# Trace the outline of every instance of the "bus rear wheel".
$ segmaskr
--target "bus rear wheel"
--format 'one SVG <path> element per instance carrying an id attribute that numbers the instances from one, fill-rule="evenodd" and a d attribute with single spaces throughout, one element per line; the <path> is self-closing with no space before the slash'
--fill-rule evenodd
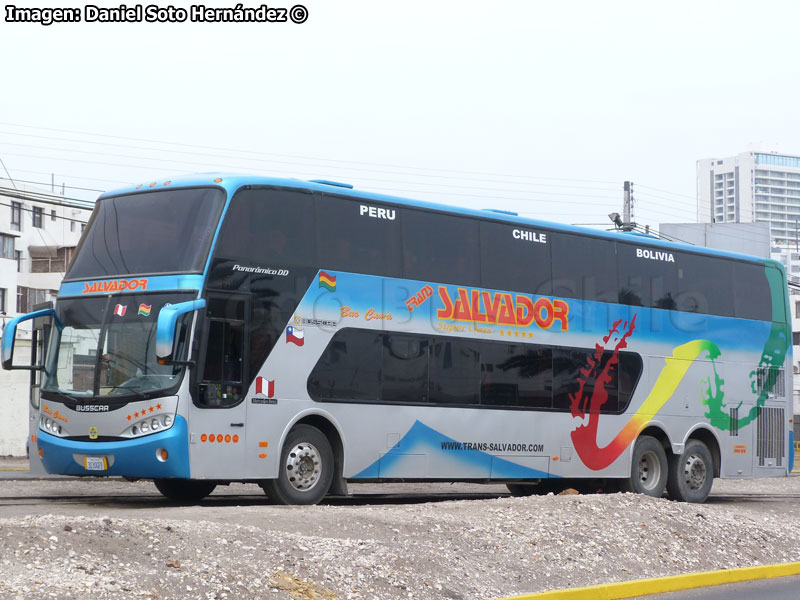
<path id="1" fill-rule="evenodd" d="M 665 450 L 658 440 L 650 436 L 640 436 L 635 442 L 631 464 L 630 478 L 621 480 L 619 488 L 623 491 L 643 494 L 653 497 L 661 497 L 667 485 L 668 465 Z"/>
<path id="2" fill-rule="evenodd" d="M 182 502 L 195 502 L 201 500 L 213 492 L 217 483 L 200 480 L 178 479 L 155 479 L 154 484 L 160 493 L 171 500 Z"/>
<path id="3" fill-rule="evenodd" d="M 291 430 L 282 448 L 277 479 L 268 480 L 261 484 L 267 496 L 277 503 L 290 505 L 310 505 L 319 503 L 327 494 L 332 482 L 334 467 L 334 460 L 332 448 L 326 437 L 320 430 L 308 425 L 298 425 Z"/>
<path id="4" fill-rule="evenodd" d="M 707 499 L 713 483 L 714 465 L 712 456 L 708 448 L 702 441 L 692 439 L 686 444 L 683 454 L 671 456 L 667 488 L 670 498 L 683 502 L 702 503 Z"/>

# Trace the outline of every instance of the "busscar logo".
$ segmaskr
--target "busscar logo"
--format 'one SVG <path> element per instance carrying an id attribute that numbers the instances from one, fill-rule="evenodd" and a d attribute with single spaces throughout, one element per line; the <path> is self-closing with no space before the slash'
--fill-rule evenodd
<path id="1" fill-rule="evenodd" d="M 76 405 L 74 409 L 78 412 L 109 412 L 109 405 Z"/>

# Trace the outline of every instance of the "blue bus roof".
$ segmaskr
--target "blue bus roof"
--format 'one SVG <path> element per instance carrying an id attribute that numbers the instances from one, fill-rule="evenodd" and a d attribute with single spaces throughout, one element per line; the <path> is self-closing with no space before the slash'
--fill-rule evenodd
<path id="1" fill-rule="evenodd" d="M 354 189 L 350 184 L 324 180 L 303 181 L 305 180 L 230 173 L 199 173 L 124 187 L 103 193 L 98 200 L 111 196 L 168 189 L 207 186 L 216 186 L 225 189 L 229 196 L 242 186 L 269 186 L 302 189 L 331 193 L 341 196 L 368 201 L 383 202 L 476 217 L 532 227 L 540 227 L 567 233 L 575 233 L 607 239 L 689 252 L 757 262 L 761 264 L 768 263 L 784 271 L 782 263 L 771 259 L 684 243 L 662 240 L 650 235 L 634 232 L 611 232 L 518 216 L 510 211 L 502 211 L 494 209 L 474 209 L 381 194 Z"/>

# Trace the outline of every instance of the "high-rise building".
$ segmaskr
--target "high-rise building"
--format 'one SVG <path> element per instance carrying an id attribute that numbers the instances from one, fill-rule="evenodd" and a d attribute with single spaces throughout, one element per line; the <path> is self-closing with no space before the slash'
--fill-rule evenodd
<path id="1" fill-rule="evenodd" d="M 800 245 L 800 156 L 752 151 L 741 153 L 732 157 L 697 160 L 697 222 L 726 223 L 766 222 L 770 224 L 772 244 L 780 246 Z"/>

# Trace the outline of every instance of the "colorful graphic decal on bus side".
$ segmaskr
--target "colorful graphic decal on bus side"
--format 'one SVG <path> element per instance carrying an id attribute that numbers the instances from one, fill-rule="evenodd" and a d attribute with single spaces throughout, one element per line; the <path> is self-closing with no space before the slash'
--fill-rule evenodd
<path id="1" fill-rule="evenodd" d="M 705 358 L 712 360 L 720 355 L 716 344 L 707 340 L 695 340 L 675 348 L 670 356 L 665 358 L 665 365 L 644 402 L 610 443 L 601 449 L 597 443 L 597 437 L 601 406 L 607 399 L 607 392 L 604 385 L 595 385 L 592 398 L 588 399 L 582 396 L 583 384 L 573 399 L 573 416 L 585 417 L 584 406 L 589 406 L 589 420 L 587 425 L 580 424 L 571 434 L 576 451 L 585 465 L 592 470 L 601 470 L 612 464 L 638 435 L 652 416 L 658 413 L 665 404 L 673 395 L 696 358 L 705 352 Z M 633 332 L 635 326 L 634 319 L 623 334 L 619 335 L 619 322 L 615 323 L 608 336 L 603 339 L 605 344 L 611 339 L 616 339 L 613 357 L 617 357 L 619 350 L 627 347 L 627 339 Z M 599 363 L 590 356 L 589 366 L 580 373 L 584 381 L 591 375 L 595 375 L 594 371 Z M 597 375 L 597 382 L 606 384 L 610 381 L 609 370 L 605 369 Z M 596 357 L 602 355 L 606 348 L 598 344 Z"/>
<path id="2" fill-rule="evenodd" d="M 287 325 L 298 324 L 293 318 L 302 318 L 302 325 L 316 325 L 315 329 L 370 326 L 417 333 L 475 336 L 503 341 L 509 340 L 592 348 L 596 341 L 607 334 L 612 323 L 620 319 L 628 321 L 636 314 L 636 351 L 641 352 L 644 344 L 657 346 L 654 350 L 663 356 L 673 348 L 702 337 L 705 331 L 714 331 L 714 342 L 727 352 L 736 352 L 738 361 L 745 354 L 755 354 L 761 351 L 761 342 L 768 334 L 771 323 L 703 314 L 654 309 L 488 289 L 323 270 L 318 272 Z M 319 286 L 319 278 L 323 274 L 336 280 L 336 293 Z M 392 314 L 391 325 L 387 317 Z"/>
<path id="3" fill-rule="evenodd" d="M 763 348 L 757 368 L 750 372 L 751 393 L 756 396 L 755 402 L 747 414 L 736 420 L 731 419 L 730 413 L 725 411 L 724 393 L 723 388 L 724 380 L 720 378 L 712 359 L 713 373 L 713 382 L 708 378 L 703 395 L 702 402 L 709 409 L 705 414 L 712 426 L 722 431 L 741 429 L 757 419 L 760 409 L 774 390 L 778 381 L 777 372 L 784 364 L 787 353 L 790 347 L 790 330 L 784 304 L 785 289 L 782 275 L 777 269 L 766 267 L 766 276 L 770 289 L 772 301 L 772 326 Z M 715 345 L 708 353 L 715 353 L 714 359 L 722 353 Z"/>
<path id="4" fill-rule="evenodd" d="M 579 391 L 572 399 L 572 415 L 584 419 L 587 405 L 589 409 L 589 425 L 579 425 L 571 434 L 577 453 L 586 466 L 594 470 L 600 470 L 612 464 L 638 435 L 649 419 L 658 412 L 671 397 L 684 378 L 693 361 L 700 357 L 710 361 L 714 377 L 701 382 L 705 387 L 701 401 L 709 409 L 704 415 L 713 427 L 722 431 L 743 428 L 755 420 L 778 380 L 773 370 L 783 366 L 789 345 L 788 326 L 783 323 L 773 323 L 762 351 L 758 367 L 750 372 L 751 393 L 758 397 L 747 414 L 737 420 L 731 419 L 730 413 L 725 411 L 723 380 L 718 373 L 715 360 L 721 356 L 720 348 L 710 340 L 698 339 L 676 347 L 670 356 L 665 359 L 666 364 L 645 401 L 613 440 L 604 448 L 598 448 L 597 439 L 600 408 L 609 396 L 604 386 L 610 381 L 609 372 L 617 365 L 619 349 L 627 347 L 627 340 L 635 328 L 635 315 L 629 327 L 626 322 L 622 327 L 628 330 L 619 337 L 620 321 L 615 322 L 607 337 L 602 338 L 604 344 L 616 338 L 613 356 L 602 371 L 598 371 L 605 346 L 597 345 L 595 355 L 587 357 L 587 366 L 579 375 Z M 773 299 L 773 320 L 787 320 L 781 309 L 783 303 L 775 300 L 783 295 L 782 283 L 767 270 Z M 583 396 L 584 385 L 590 376 L 595 376 L 597 381 L 590 399 Z"/>
<path id="5" fill-rule="evenodd" d="M 436 457 L 439 466 L 446 462 L 451 466 L 442 472 L 456 472 L 467 478 L 486 478 L 490 476 L 495 479 L 538 479 L 552 477 L 548 472 L 523 466 L 511 461 L 465 445 L 435 430 L 419 421 L 415 421 L 411 428 L 391 450 L 353 477 L 364 479 L 407 477 L 413 476 L 424 477 L 427 473 L 409 474 L 409 462 L 420 456 Z M 460 450 L 455 452 L 446 450 L 456 447 Z"/>

